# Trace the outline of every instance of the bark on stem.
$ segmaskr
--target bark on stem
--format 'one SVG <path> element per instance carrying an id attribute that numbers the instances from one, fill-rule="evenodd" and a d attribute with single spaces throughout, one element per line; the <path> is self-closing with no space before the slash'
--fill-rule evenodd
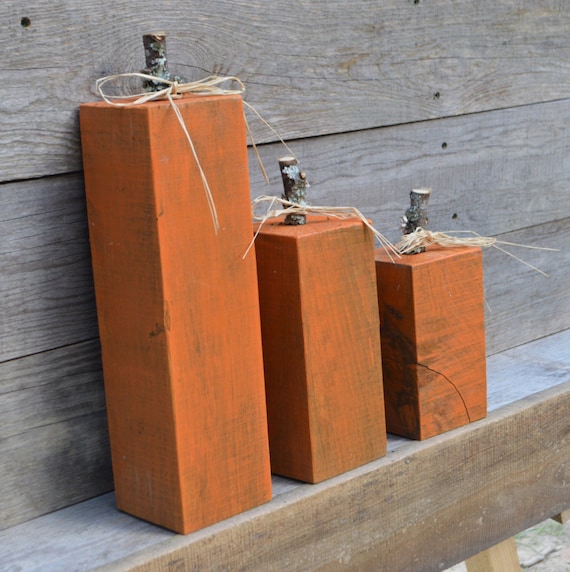
<path id="1" fill-rule="evenodd" d="M 279 164 L 284 187 L 284 191 L 282 198 L 288 201 L 304 206 L 306 205 L 306 189 L 310 186 L 306 179 L 306 174 L 300 170 L 297 159 L 293 157 L 284 157 L 279 160 Z M 301 225 L 306 223 L 306 216 L 303 214 L 288 214 L 284 221 L 286 225 Z"/>
<path id="2" fill-rule="evenodd" d="M 429 222 L 427 210 L 427 206 L 431 192 L 430 188 L 413 189 L 410 193 L 410 207 L 406 210 L 402 220 L 402 230 L 403 234 L 408 234 L 413 233 L 416 229 L 421 227 L 426 230 Z M 425 251 L 425 247 L 420 247 L 407 253 L 410 254 L 416 254 Z"/>
<path id="3" fill-rule="evenodd" d="M 156 32 L 143 35 L 143 42 L 145 54 L 145 61 L 146 67 L 142 73 L 171 81 L 184 82 L 182 78 L 169 72 L 166 54 L 166 32 Z M 148 80 L 144 80 L 143 85 L 144 89 L 149 92 L 158 91 L 167 87 L 167 85 L 158 81 Z"/>

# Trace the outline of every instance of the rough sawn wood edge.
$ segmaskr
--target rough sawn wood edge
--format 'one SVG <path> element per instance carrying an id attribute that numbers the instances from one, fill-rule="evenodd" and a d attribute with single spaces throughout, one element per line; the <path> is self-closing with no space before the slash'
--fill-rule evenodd
<path id="1" fill-rule="evenodd" d="M 413 442 L 380 460 L 318 485 L 299 487 L 276 498 L 271 503 L 190 536 L 178 536 L 97 570 L 104 571 L 146 571 L 169 570 L 178 565 L 191 570 L 229 569 L 234 570 L 340 570 L 344 569 L 405 571 L 415 569 L 440 570 L 459 562 L 570 506 L 570 381 L 499 409 L 483 420 L 424 442 Z"/>

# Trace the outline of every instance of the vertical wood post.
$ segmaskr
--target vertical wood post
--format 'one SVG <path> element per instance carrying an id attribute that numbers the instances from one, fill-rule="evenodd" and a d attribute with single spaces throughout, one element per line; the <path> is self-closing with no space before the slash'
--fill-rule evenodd
<path id="1" fill-rule="evenodd" d="M 374 250 L 372 233 L 356 219 L 343 221 L 311 216 L 304 225 L 284 225 L 282 217 L 268 221 L 260 228 L 256 241 L 271 458 L 272 472 L 304 481 L 319 482 L 382 456 L 387 452 L 378 317 L 373 256 Z"/>
<path id="2" fill-rule="evenodd" d="M 187 96 L 175 102 L 190 133 L 216 203 L 221 228 L 215 233 L 200 173 L 169 101 L 159 101 L 121 108 L 101 102 L 82 105 L 80 117 L 90 235 L 117 505 L 126 512 L 181 533 L 188 533 L 270 500 L 271 488 L 257 278 L 255 256 L 241 257 L 251 239 L 251 215 L 246 136 L 242 100 L 238 95 Z"/>
<path id="3" fill-rule="evenodd" d="M 483 276 L 481 248 L 458 247 L 454 248 L 429 248 L 423 253 L 392 260 L 383 249 L 376 249 L 376 263 L 387 423 L 387 431 L 415 439 L 425 439 L 484 417 L 487 411 Z"/>
<path id="4" fill-rule="evenodd" d="M 468 572 L 520 572 L 520 565 L 514 538 L 510 538 L 468 559 L 465 563 Z"/>

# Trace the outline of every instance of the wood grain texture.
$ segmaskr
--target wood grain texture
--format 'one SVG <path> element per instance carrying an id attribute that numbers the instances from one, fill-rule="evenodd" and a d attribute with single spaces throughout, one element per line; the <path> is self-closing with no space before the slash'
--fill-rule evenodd
<path id="1" fill-rule="evenodd" d="M 568 285 L 568 270 L 570 266 L 570 251 L 565 246 L 570 238 L 570 218 L 564 218 L 547 224 L 536 226 L 498 236 L 503 240 L 517 243 L 561 249 L 559 252 L 537 251 L 518 248 L 504 247 L 550 274 L 547 278 L 493 248 L 484 252 L 484 270 L 485 294 L 488 305 L 486 312 L 487 353 L 489 355 L 568 328 L 570 323 L 570 289 Z"/>
<path id="2" fill-rule="evenodd" d="M 379 305 L 387 431 L 415 439 L 426 439 L 443 432 L 483 418 L 487 409 L 483 275 L 481 250 L 477 248 L 447 248 L 430 247 L 427 251 L 393 260 L 383 248 L 375 252 Z"/>
<path id="3" fill-rule="evenodd" d="M 431 230 L 470 230 L 485 236 L 492 236 L 566 218 L 569 206 L 570 158 L 566 150 L 570 144 L 570 133 L 564 126 L 570 122 L 570 102 L 561 101 L 544 104 L 342 134 L 290 142 L 311 184 L 307 199 L 313 205 L 351 205 L 358 208 L 393 242 L 401 237 L 400 219 L 409 204 L 409 193 L 413 188 L 426 187 L 432 189 L 428 210 Z M 282 185 L 275 158 L 284 152 L 281 144 L 260 146 L 261 156 L 271 179 L 269 187 L 264 182 L 254 156 L 250 155 L 252 196 L 263 194 L 280 195 Z"/>
<path id="4" fill-rule="evenodd" d="M 570 121 L 570 107 L 562 102 L 391 128 L 300 141 L 292 144 L 311 180 L 310 201 L 314 204 L 351 204 L 361 209 L 385 235 L 396 241 L 400 216 L 405 210 L 409 190 L 419 184 L 433 187 L 429 210 L 432 230 L 474 230 L 485 236 L 524 229 L 510 237 L 521 243 L 555 245 L 565 236 L 564 214 L 567 210 L 570 163 L 564 149 L 568 142 L 561 126 Z M 0 327 L 1 359 L 9 359 L 97 336 L 83 187 L 80 176 L 72 175 L 0 185 L 0 286 L 6 319 Z M 567 250 L 557 254 L 515 250 L 519 255 L 553 273 L 554 280 L 546 280 L 496 252 L 485 253 L 485 275 L 487 286 L 497 284 L 498 290 L 486 288 L 486 298 L 494 314 L 487 314 L 489 352 L 496 352 L 510 346 L 509 336 L 515 332 L 518 344 L 534 338 L 534 331 L 519 323 L 515 329 L 494 327 L 495 319 L 517 321 L 516 312 L 509 310 L 522 303 L 526 290 L 524 280 L 528 278 L 536 300 L 555 321 L 541 320 L 538 333 L 543 336 L 570 326 L 568 313 L 561 302 L 549 310 L 550 296 L 566 298 L 562 280 Z M 250 158 L 252 197 L 264 193 L 280 194 L 282 186 L 275 159 L 283 150 L 280 145 L 261 145 L 262 158 L 272 178 L 269 188 L 264 184 L 252 152 Z M 507 298 L 500 292 L 509 286 L 501 282 L 502 263 L 520 275 L 518 288 Z M 441 149 L 441 141 L 449 141 L 447 150 Z M 513 203 L 513 195 L 521 198 Z"/>
<path id="5" fill-rule="evenodd" d="M 515 541 L 512 537 L 468 559 L 465 563 L 468 572 L 521 572 Z"/>
<path id="6" fill-rule="evenodd" d="M 0 483 L 1 511 L 0 528 L 10 527 L 43 514 L 108 491 L 113 488 L 100 356 L 98 339 L 0 364 Z"/>
<path id="7" fill-rule="evenodd" d="M 212 192 L 219 219 L 219 230 L 214 225 L 197 163 L 188 152 L 188 143 L 169 102 L 152 102 L 145 106 L 120 108 L 104 104 L 85 104 L 80 111 L 90 237 L 100 332 L 117 506 L 129 513 L 184 534 L 221 520 L 271 499 L 271 487 L 255 254 L 242 258 L 251 236 L 246 134 L 240 95 L 207 97 L 189 96 L 177 102 Z"/>
<path id="8" fill-rule="evenodd" d="M 84 193 L 81 177 L 74 175 L 66 177 L 56 177 L 33 181 L 0 185 L 0 297 L 2 301 L 2 320 L 0 324 L 0 362 L 95 338 L 98 335 L 87 230 Z"/>
<path id="9" fill-rule="evenodd" d="M 316 531 L 307 541 L 303 539 L 304 530 L 296 531 L 300 523 L 305 527 L 304 507 L 313 505 L 320 519 L 326 520 L 325 509 L 330 508 L 330 515 L 341 514 L 334 526 L 345 529 L 340 542 L 355 542 L 353 552 L 359 552 L 363 543 L 383 542 L 390 535 L 402 550 L 406 545 L 405 532 L 398 536 L 397 527 L 414 523 L 411 536 L 417 543 L 421 526 L 435 525 L 441 537 L 433 539 L 428 552 L 440 569 L 497 543 L 488 537 L 499 530 L 496 519 L 505 502 L 511 512 L 503 520 L 512 531 L 516 525 L 514 518 L 519 516 L 524 522 L 521 527 L 536 524 L 548 516 L 563 511 L 569 500 L 564 490 L 551 495 L 564 481 L 568 463 L 564 458 L 568 448 L 560 444 L 563 456 L 556 460 L 559 451 L 544 452 L 552 456 L 542 468 L 534 464 L 536 451 L 534 444 L 527 455 L 527 443 L 522 441 L 525 420 L 521 419 L 513 454 L 503 458 L 510 445 L 501 434 L 481 440 L 466 438 L 466 434 L 504 414 L 496 409 L 514 401 L 524 400 L 509 409 L 515 413 L 536 403 L 535 399 L 526 400 L 529 396 L 570 381 L 570 330 L 492 356 L 488 359 L 491 418 L 423 442 L 415 442 L 389 435 L 389 454 L 377 462 L 322 484 L 312 485 L 273 476 L 273 500 L 268 504 L 188 536 L 181 537 L 116 510 L 113 493 L 99 497 L 0 532 L 0 561 L 8 568 L 69 570 L 86 571 L 107 565 L 107 570 L 131 570 L 144 565 L 183 566 L 186 552 L 203 553 L 203 561 L 213 563 L 210 568 L 231 568 L 241 557 L 227 546 L 245 546 L 244 552 L 262 551 L 267 559 L 275 552 L 285 568 L 294 568 L 298 551 L 316 560 L 329 557 Z M 349 497 L 357 499 L 362 491 L 346 486 L 351 477 L 358 477 L 377 470 L 382 471 L 394 461 L 394 472 L 379 474 L 372 496 L 377 493 L 376 503 L 385 503 L 389 510 L 385 514 L 376 514 L 366 524 L 366 512 L 356 519 L 359 527 L 353 536 L 349 532 L 353 513 L 359 515 L 360 504 L 353 505 Z M 463 435 L 460 447 L 468 465 L 463 469 L 463 462 L 444 468 L 437 454 L 443 445 L 459 434 Z M 445 487 L 431 483 L 436 496 L 432 503 L 424 496 L 430 487 L 421 474 L 415 474 L 417 455 L 421 450 L 425 462 L 430 462 L 438 477 L 445 473 Z M 530 422 L 529 442 L 558 445 L 549 422 L 541 415 L 538 426 Z M 462 525 L 446 542 L 446 526 L 451 526 L 450 520 L 436 521 L 439 499 L 451 488 L 452 497 L 439 508 L 453 511 Z M 479 463 L 492 462 L 492 456 L 500 463 L 483 483 L 477 482 L 481 475 L 478 468 L 474 474 L 474 485 L 469 484 L 468 471 Z M 496 478 L 500 481 L 496 491 L 502 505 L 495 512 L 492 491 L 481 491 Z M 512 483 L 515 505 L 510 505 L 508 470 L 520 452 L 521 457 L 512 466 L 516 481 Z M 461 513 L 462 505 L 477 513 L 474 529 Z M 457 546 L 454 541 L 465 529 L 471 536 Z M 481 538 L 486 525 L 493 525 L 489 535 Z M 565 400 L 569 386 L 558 397 Z M 339 544 L 338 553 L 350 554 Z M 535 501 L 533 491 L 539 491 L 541 497 Z M 275 520 L 279 523 L 274 535 L 272 526 Z M 403 514 L 394 507 L 402 502 Z M 529 459 L 528 472 L 521 465 Z M 448 550 L 462 552 L 454 557 Z M 448 502 L 461 505 L 452 509 Z M 235 544 L 224 544 L 228 537 Z M 324 489 L 331 493 L 323 498 Z M 482 497 L 482 505 L 474 508 Z M 236 527 L 234 535 L 227 532 Z"/>
<path id="10" fill-rule="evenodd" d="M 101 568 L 107 572 L 169 570 L 173 564 L 199 570 L 220 568 L 268 571 L 299 570 L 388 570 L 396 572 L 421 569 L 427 571 L 444 569 L 492 546 L 569 505 L 568 486 L 568 425 L 570 386 L 565 384 L 493 413 L 486 419 L 423 442 L 406 445 L 391 455 L 345 475 L 317 485 L 300 487 L 280 497 L 277 501 L 196 537 L 175 538 Z M 247 550 L 229 551 L 227 546 L 247 546 Z"/>
<path id="11" fill-rule="evenodd" d="M 283 225 L 283 218 L 272 219 L 259 228 L 256 243 L 264 364 L 272 472 L 312 483 L 321 481 L 383 456 L 386 452 L 386 438 L 377 297 L 372 235 L 359 220 L 340 221 L 323 217 L 308 217 L 306 224 L 294 226 Z"/>
<path id="12" fill-rule="evenodd" d="M 141 70 L 144 64 L 141 36 L 151 30 L 166 29 L 171 69 L 194 80 L 211 73 L 237 75 L 248 84 L 248 100 L 289 139 L 358 130 L 566 98 L 570 84 L 570 50 L 566 42 L 570 16 L 560 0 L 530 0 L 524 3 L 483 1 L 459 4 L 451 0 L 424 2 L 390 0 L 383 2 L 335 2 L 294 0 L 283 10 L 275 4 L 254 0 L 193 2 L 190 6 L 191 18 L 183 16 L 190 8 L 184 1 L 169 2 L 158 10 L 149 0 L 138 2 L 136 8 L 127 0 L 117 0 L 112 6 L 102 3 L 39 0 L 31 7 L 14 0 L 6 0 L 0 9 L 1 21 L 6 23 L 0 46 L 1 53 L 11 53 L 0 70 L 1 133 L 4 144 L 0 150 L 1 181 L 74 171 L 80 169 L 77 104 L 95 99 L 94 81 L 111 73 Z M 259 123 L 253 127 L 257 140 L 276 140 L 274 135 Z"/>

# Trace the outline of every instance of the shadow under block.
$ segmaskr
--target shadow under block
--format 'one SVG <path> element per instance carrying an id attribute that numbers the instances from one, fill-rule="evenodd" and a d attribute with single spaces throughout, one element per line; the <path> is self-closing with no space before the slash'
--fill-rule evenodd
<path id="1" fill-rule="evenodd" d="M 279 218 L 263 224 L 256 240 L 271 462 L 273 473 L 312 483 L 321 481 L 383 456 L 386 452 L 386 437 L 382 382 L 378 313 L 375 280 L 373 237 L 359 220 L 330 220 L 325 217 L 308 217 L 307 225 L 285 226 Z"/>
<path id="2" fill-rule="evenodd" d="M 89 224 L 117 504 L 124 511 L 180 533 L 188 533 L 270 500 L 271 488 L 256 264 L 253 250 L 245 260 L 241 258 L 252 237 L 246 137 L 240 96 L 189 96 L 175 102 L 188 128 L 215 201 L 221 227 L 216 235 L 198 168 L 170 103 L 156 102 L 124 108 L 98 103 L 81 105 L 80 116 Z"/>
<path id="3" fill-rule="evenodd" d="M 483 274 L 481 249 L 472 247 L 434 248 L 419 254 L 402 256 L 392 262 L 383 249 L 376 250 L 376 261 L 387 428 L 388 432 L 415 439 L 425 439 L 485 417 L 487 409 Z"/>

